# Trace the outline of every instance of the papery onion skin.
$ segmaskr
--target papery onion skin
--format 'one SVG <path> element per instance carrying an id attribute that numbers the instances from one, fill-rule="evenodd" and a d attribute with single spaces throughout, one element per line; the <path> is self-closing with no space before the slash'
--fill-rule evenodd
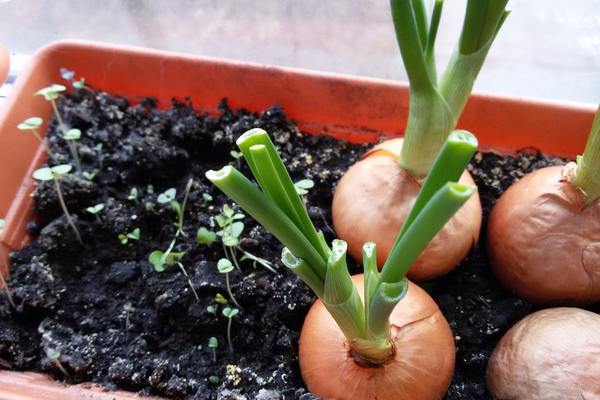
<path id="1" fill-rule="evenodd" d="M 487 250 L 493 270 L 503 286 L 535 304 L 543 306 L 584 306 L 600 301 L 600 202 L 593 203 L 582 211 L 585 201 L 585 195 L 581 190 L 573 188 L 572 184 L 563 175 L 563 167 L 557 166 L 544 168 L 529 174 L 511 186 L 498 200 L 491 211 L 487 233 Z"/>
<path id="2" fill-rule="evenodd" d="M 394 358 L 387 361 L 381 366 L 376 368 L 368 368 L 357 365 L 349 355 L 349 345 L 337 325 L 319 299 L 309 312 L 302 329 L 299 346 L 299 359 L 301 372 L 305 383 L 310 392 L 325 399 L 348 400 L 436 400 L 442 398 L 450 385 L 455 362 L 455 344 L 449 325 L 436 304 L 426 292 L 411 282 L 407 294 L 394 309 L 390 318 L 395 349 Z M 356 275 L 353 279 L 362 297 L 363 291 L 363 275 Z"/>
<path id="3" fill-rule="evenodd" d="M 600 316 L 594 313 L 576 308 L 561 307 L 542 310 L 529 315 L 512 327 L 499 342 L 489 361 L 486 379 L 488 388 L 492 396 L 500 400 L 537 400 L 600 399 Z"/>
<path id="4" fill-rule="evenodd" d="M 346 172 L 337 186 L 332 203 L 332 217 L 335 231 L 339 238 L 348 243 L 348 253 L 356 260 L 362 260 L 362 245 L 370 240 L 377 244 L 377 263 L 380 269 L 385 262 L 408 214 L 412 207 L 421 188 L 420 184 L 398 165 L 397 159 L 402 147 L 403 139 L 393 139 L 376 146 Z M 410 280 L 417 281 L 429 280 L 450 272 L 459 264 L 478 241 L 481 224 L 481 207 L 479 196 L 473 195 L 445 225 L 429 244 L 408 272 L 407 276 Z M 466 170 L 460 178 L 460 184 L 475 185 L 471 177 Z"/>

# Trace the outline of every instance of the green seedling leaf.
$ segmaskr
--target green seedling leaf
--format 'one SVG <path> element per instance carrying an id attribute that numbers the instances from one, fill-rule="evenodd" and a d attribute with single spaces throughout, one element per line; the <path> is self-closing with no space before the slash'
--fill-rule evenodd
<path id="1" fill-rule="evenodd" d="M 104 204 L 102 203 L 100 203 L 92 207 L 87 207 L 86 210 L 88 213 L 95 214 L 104 209 Z"/>
<path id="2" fill-rule="evenodd" d="M 216 316 L 217 309 L 215 308 L 217 307 L 210 305 L 212 306 L 207 306 L 206 310 L 211 313 L 215 315 Z"/>
<path id="3" fill-rule="evenodd" d="M 152 194 L 154 193 L 154 186 L 151 184 L 150 183 L 147 187 L 147 193 Z"/>
<path id="4" fill-rule="evenodd" d="M 85 178 L 90 181 L 92 181 L 96 174 L 95 173 L 91 173 L 86 171 L 83 171 L 82 173 Z"/>
<path id="5" fill-rule="evenodd" d="M 208 229 L 204 227 L 200 227 L 197 233 L 197 239 L 198 243 L 202 244 L 211 245 L 216 239 L 216 233 L 208 230 Z"/>
<path id="6" fill-rule="evenodd" d="M 221 294 L 217 294 L 215 298 L 215 301 L 220 304 L 223 304 L 227 302 L 227 301 Z"/>
<path id="7" fill-rule="evenodd" d="M 76 140 L 80 139 L 81 135 L 81 130 L 76 128 L 69 129 L 64 136 L 64 139 L 67 140 Z"/>
<path id="8" fill-rule="evenodd" d="M 41 126 L 43 122 L 42 118 L 37 117 L 33 117 L 27 119 L 22 123 L 17 126 L 18 129 L 23 130 L 29 130 L 36 129 Z"/>
<path id="9" fill-rule="evenodd" d="M 234 214 L 234 210 L 230 207 L 228 205 L 224 205 L 223 210 L 223 214 L 224 214 L 226 218 L 232 218 Z"/>
<path id="10" fill-rule="evenodd" d="M 228 273 L 232 271 L 233 271 L 234 267 L 230 260 L 225 258 L 221 258 L 218 262 L 217 267 L 220 273 Z"/>
<path id="11" fill-rule="evenodd" d="M 314 183 L 315 182 L 310 179 L 304 179 L 294 183 L 294 186 L 298 195 L 304 195 L 308 193 L 308 189 L 310 189 L 314 187 Z"/>
<path id="12" fill-rule="evenodd" d="M 219 378 L 217 376 L 213 375 L 212 374 L 209 378 L 209 382 L 215 385 L 217 385 L 219 382 Z"/>
<path id="13" fill-rule="evenodd" d="M 165 253 L 159 250 L 152 252 L 149 256 L 149 262 L 153 264 L 154 266 L 155 271 L 159 272 L 163 272 L 165 270 L 164 265 L 166 262 L 166 257 Z"/>
<path id="14" fill-rule="evenodd" d="M 51 348 L 49 348 L 46 350 L 46 354 L 49 359 L 54 360 L 58 359 L 60 357 L 61 353 L 61 352 Z"/>
<path id="15" fill-rule="evenodd" d="M 92 148 L 92 149 L 98 153 L 100 153 L 102 151 L 103 145 L 104 144 L 100 143 L 98 144 Z"/>
<path id="16" fill-rule="evenodd" d="M 33 172 L 33 177 L 38 180 L 45 181 L 54 179 L 54 175 L 59 175 L 67 173 L 72 170 L 72 166 L 68 164 L 63 164 L 61 165 L 55 166 L 51 168 L 49 167 L 44 167 L 37 170 Z"/>
<path id="17" fill-rule="evenodd" d="M 218 347 L 218 342 L 217 338 L 213 337 L 212 336 L 209 340 L 209 347 L 214 348 Z"/>
<path id="18" fill-rule="evenodd" d="M 235 222 L 234 221 L 231 225 L 230 234 L 235 237 L 238 238 L 241 234 L 244 228 L 244 223 L 239 221 Z"/>
<path id="19" fill-rule="evenodd" d="M 219 226 L 220 227 L 222 228 L 226 226 L 229 220 L 228 219 L 228 218 L 222 215 L 218 215 L 216 218 L 216 220 Z"/>
<path id="20" fill-rule="evenodd" d="M 41 181 L 45 181 L 52 180 L 53 176 L 52 169 L 48 167 L 45 167 L 34 171 L 33 176 L 36 179 Z"/>
<path id="21" fill-rule="evenodd" d="M 177 201 L 173 200 L 170 203 L 175 212 L 179 215 L 180 213 L 181 215 L 181 206 Z"/>
<path id="22" fill-rule="evenodd" d="M 84 78 L 82 78 L 78 81 L 74 81 L 73 83 L 73 87 L 77 89 L 83 89 L 85 86 L 85 82 Z"/>
<path id="23" fill-rule="evenodd" d="M 213 197 L 207 193 L 203 193 L 202 195 L 205 203 L 209 202 L 213 200 Z"/>
<path id="24" fill-rule="evenodd" d="M 132 232 L 127 234 L 128 239 L 139 240 L 140 236 L 140 228 L 135 228 Z"/>
<path id="25" fill-rule="evenodd" d="M 58 165 L 51 168 L 51 171 L 55 174 L 60 175 L 68 173 L 72 170 L 73 167 L 69 164 L 60 164 L 62 165 Z"/>
<path id="26" fill-rule="evenodd" d="M 239 313 L 239 310 L 235 308 L 225 307 L 222 312 L 224 316 L 231 319 L 231 318 Z"/>
<path id="27" fill-rule="evenodd" d="M 232 247 L 236 246 L 239 242 L 239 241 L 236 237 L 228 235 L 224 235 L 226 236 L 223 236 L 222 241 L 225 246 Z"/>
<path id="28" fill-rule="evenodd" d="M 62 78 L 68 81 L 69 81 L 74 78 L 75 73 L 74 71 L 70 71 L 67 69 L 63 67 L 64 68 L 60 68 L 60 73 Z"/>
<path id="29" fill-rule="evenodd" d="M 243 157 L 243 153 L 241 151 L 237 151 L 233 150 L 231 152 L 230 150 L 230 155 L 235 159 L 239 159 Z"/>
<path id="30" fill-rule="evenodd" d="M 137 199 L 138 195 L 138 191 L 135 187 L 130 190 L 130 193 L 128 197 L 128 200 L 133 200 Z"/>
<path id="31" fill-rule="evenodd" d="M 45 99 L 49 101 L 57 99 L 59 95 L 58 93 L 66 90 L 66 86 L 55 84 L 53 84 L 50 86 L 42 89 L 35 93 L 33 94 L 36 95 L 43 95 Z"/>
<path id="32" fill-rule="evenodd" d="M 175 188 L 171 188 L 158 195 L 157 201 L 160 203 L 169 203 L 174 200 L 175 200 L 176 193 L 176 189 Z"/>
<path id="33" fill-rule="evenodd" d="M 128 237 L 127 236 L 123 234 L 119 234 L 118 237 L 119 240 L 121 244 L 126 245 L 128 241 Z"/>

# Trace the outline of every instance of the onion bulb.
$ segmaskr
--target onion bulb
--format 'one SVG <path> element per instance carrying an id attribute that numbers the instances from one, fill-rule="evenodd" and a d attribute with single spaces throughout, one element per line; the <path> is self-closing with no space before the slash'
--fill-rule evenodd
<path id="1" fill-rule="evenodd" d="M 499 342 L 489 361 L 486 378 L 489 391 L 498 400 L 537 400 L 596 399 L 600 398 L 600 315 L 577 308 L 562 307 L 542 310 L 529 315 L 512 327 Z"/>
<path id="2" fill-rule="evenodd" d="M 454 340 L 449 325 L 436 304 L 426 292 L 413 283 L 409 283 L 408 293 L 398 304 L 390 316 L 391 333 L 394 349 L 393 356 L 381 365 L 365 367 L 357 364 L 351 354 L 351 348 L 338 326 L 320 300 L 313 305 L 306 318 L 301 333 L 299 345 L 299 360 L 302 377 L 310 392 L 325 399 L 348 400 L 365 400 L 369 399 L 388 400 L 432 400 L 442 398 L 449 387 L 455 363 L 455 349 Z M 363 275 L 355 275 L 353 280 L 362 296 L 363 290 Z"/>
<path id="3" fill-rule="evenodd" d="M 600 202 L 595 202 L 584 208 L 586 195 L 582 190 L 574 188 L 568 177 L 575 164 L 571 163 L 565 167 L 547 167 L 529 174 L 511 186 L 499 199 L 492 209 L 488 225 L 487 248 L 492 267 L 500 282 L 508 289 L 517 293 L 527 300 L 542 306 L 572 305 L 588 305 L 600 300 Z"/>
<path id="4" fill-rule="evenodd" d="M 375 146 L 344 174 L 335 191 L 332 206 L 332 215 L 334 228 L 338 237 L 348 243 L 348 252 L 356 260 L 362 260 L 362 245 L 371 240 L 377 244 L 377 262 L 380 269 L 385 262 L 400 230 L 418 195 L 421 184 L 400 167 L 397 161 L 402 147 L 403 139 L 392 139 Z M 432 279 L 444 274 L 455 268 L 478 240 L 481 223 L 481 208 L 479 196 L 472 196 L 446 224 L 425 249 L 408 272 L 407 278 L 414 281 L 420 281 Z M 466 170 L 458 182 L 472 186 L 474 182 Z"/>

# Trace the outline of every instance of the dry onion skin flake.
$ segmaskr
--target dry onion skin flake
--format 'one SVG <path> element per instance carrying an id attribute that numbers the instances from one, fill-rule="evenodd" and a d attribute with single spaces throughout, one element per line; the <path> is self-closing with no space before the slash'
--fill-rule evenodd
<path id="1" fill-rule="evenodd" d="M 363 400 L 376 398 L 380 400 L 435 400 L 443 397 L 451 381 L 455 359 L 454 338 L 446 320 L 429 295 L 406 278 L 406 273 L 436 233 L 477 190 L 476 186 L 454 183 L 450 178 L 459 177 L 478 146 L 475 136 L 465 131 L 452 132 L 436 159 L 381 271 L 377 268 L 376 243 L 368 242 L 363 245 L 363 275 L 351 277 L 346 263 L 347 243 L 337 239 L 328 244 L 322 233 L 316 231 L 284 165 L 267 133 L 260 129 L 252 129 L 241 136 L 237 142 L 261 190 L 232 166 L 205 173 L 206 177 L 283 243 L 282 262 L 302 279 L 319 298 L 307 316 L 301 333 L 299 357 L 302 376 L 309 390 L 315 395 L 325 398 Z"/>
<path id="2" fill-rule="evenodd" d="M 560 307 L 542 310 L 529 315 L 520 321 L 505 334 L 492 354 L 488 366 L 486 378 L 489 391 L 497 400 L 562 400 L 571 399 L 590 400 L 600 398 L 600 315 L 577 308 Z"/>
<path id="3" fill-rule="evenodd" d="M 492 209 L 488 225 L 487 248 L 492 268 L 503 286 L 535 304 L 542 306 L 584 306 L 600 301 L 600 200 L 600 108 L 595 116 L 590 135 L 583 156 L 577 157 L 577 163 L 570 163 L 563 167 L 546 167 L 529 174 L 511 186 L 499 199 Z"/>
<path id="4" fill-rule="evenodd" d="M 347 242 L 350 255 L 359 261 L 362 245 L 369 240 L 377 241 L 379 247 L 378 265 L 382 266 L 394 242 L 397 230 L 402 226 L 423 180 L 429 173 L 433 162 L 450 133 L 454 130 L 471 92 L 473 85 L 494 40 L 509 13 L 506 7 L 508 0 L 469 0 L 460 38 L 448 65 L 438 81 L 434 49 L 434 45 L 442 10 L 443 0 L 435 1 L 429 22 L 424 1 L 391 0 L 391 8 L 397 39 L 410 84 L 409 113 L 403 139 L 395 139 L 381 145 L 366 155 L 345 174 L 336 189 L 332 206 L 334 228 L 338 236 Z M 419 281 L 432 279 L 453 270 L 477 241 L 481 224 L 481 206 L 478 198 L 474 198 L 451 221 L 451 225 L 442 231 L 409 274 L 410 279 Z M 472 184 L 472 180 L 466 172 L 461 182 Z"/>

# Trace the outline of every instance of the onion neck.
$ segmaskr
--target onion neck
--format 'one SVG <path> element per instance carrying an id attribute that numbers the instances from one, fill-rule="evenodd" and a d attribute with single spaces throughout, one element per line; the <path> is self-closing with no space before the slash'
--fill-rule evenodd
<path id="1" fill-rule="evenodd" d="M 378 367 L 394 356 L 395 350 L 392 340 L 388 337 L 387 338 L 378 340 L 373 340 L 355 339 L 350 343 L 351 349 L 349 354 L 354 360 L 356 364 L 362 367 L 369 368 Z"/>

